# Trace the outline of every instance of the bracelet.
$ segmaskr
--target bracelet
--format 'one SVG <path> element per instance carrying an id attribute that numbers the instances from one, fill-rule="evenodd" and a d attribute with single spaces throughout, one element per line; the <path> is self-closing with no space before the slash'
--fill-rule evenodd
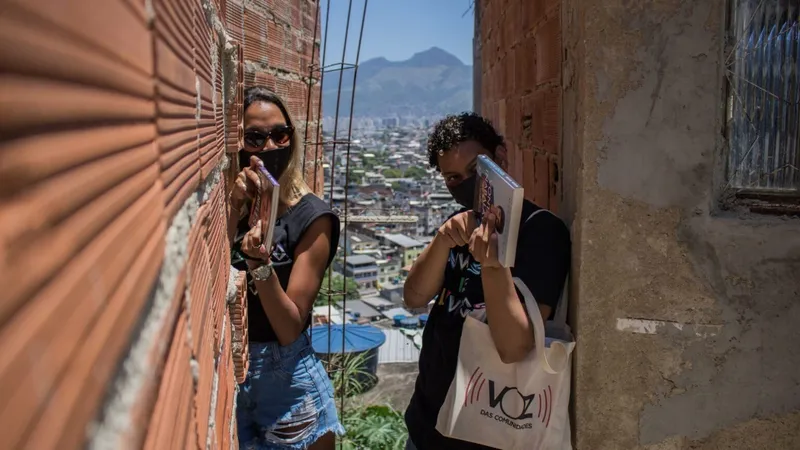
<path id="1" fill-rule="evenodd" d="M 250 269 L 249 272 L 254 280 L 259 281 L 266 281 L 272 276 L 274 272 L 271 263 L 266 263 L 254 269 Z"/>

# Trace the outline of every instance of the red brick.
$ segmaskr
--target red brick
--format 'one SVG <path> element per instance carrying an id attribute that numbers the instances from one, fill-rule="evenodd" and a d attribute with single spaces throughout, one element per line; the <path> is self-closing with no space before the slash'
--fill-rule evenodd
<path id="1" fill-rule="evenodd" d="M 534 201 L 535 186 L 535 159 L 533 151 L 521 151 L 518 155 L 522 157 L 516 161 L 520 168 L 516 170 L 523 172 L 521 178 L 524 190 L 525 198 L 531 201 Z M 515 175 L 515 179 L 518 179 Z"/>
<path id="2" fill-rule="evenodd" d="M 78 0 L 67 3 L 56 3 L 46 0 L 15 0 L 7 3 L 19 5 L 14 7 L 4 7 L 3 16 L 15 11 L 33 11 L 33 14 L 25 13 L 27 17 L 39 17 L 34 23 L 47 24 L 47 28 L 63 31 L 59 35 L 77 37 L 76 42 L 82 41 L 100 49 L 126 65 L 147 74 L 152 74 L 152 48 L 147 24 L 140 14 L 136 12 L 139 8 L 133 8 L 118 1 L 99 2 L 92 0 Z M 107 20 L 111 16 L 115 20 Z M 4 45 L 10 44 L 4 40 Z M 31 27 L 31 33 L 35 28 Z"/>
<path id="3" fill-rule="evenodd" d="M 503 135 L 507 134 L 506 117 L 507 112 L 506 103 L 506 99 L 500 99 L 497 103 L 498 107 L 497 111 L 493 115 L 490 120 L 491 120 L 497 132 Z"/>
<path id="4" fill-rule="evenodd" d="M 93 160 L 99 160 L 124 150 L 135 148 L 152 141 L 155 135 L 155 127 L 151 124 L 131 125 L 130 124 L 64 132 L 39 134 L 3 144 L 0 168 L 0 177 L 3 181 L 0 191 L 1 195 L 8 198 L 23 192 L 24 188 L 44 182 L 49 178 L 91 162 Z M 18 216 L 13 220 L 3 221 L 1 235 L 11 238 L 11 234 L 24 232 L 37 222 L 22 221 Z M 36 218 L 43 222 L 42 211 L 36 211 Z M 14 244 L 14 239 L 1 243 L 5 246 Z"/>
<path id="5" fill-rule="evenodd" d="M 253 8 L 245 8 L 244 13 L 244 56 L 246 60 L 267 63 L 266 56 L 268 28 L 267 19 Z"/>
<path id="6" fill-rule="evenodd" d="M 161 153 L 159 160 L 160 167 L 162 171 L 162 179 L 167 186 L 192 164 L 196 163 L 199 156 L 195 129 L 190 129 L 164 136 L 158 140 L 158 145 L 160 149 Z"/>
<path id="7" fill-rule="evenodd" d="M 544 149 L 544 125 L 545 95 L 541 92 L 536 92 L 522 97 L 521 116 L 521 144 L 525 150 Z"/>
<path id="8" fill-rule="evenodd" d="M 500 53 L 503 54 L 507 53 L 514 45 L 519 38 L 519 34 L 515 33 L 517 31 L 514 24 L 515 20 L 515 16 L 512 13 L 512 9 L 516 9 L 518 15 L 519 8 L 516 2 L 512 3 L 505 9 L 503 23 L 500 30 L 502 36 Z M 517 8 L 513 8 L 515 4 Z"/>
<path id="9" fill-rule="evenodd" d="M 151 237 L 163 238 L 157 228 L 160 221 L 159 192 L 151 187 L 146 194 L 134 191 L 137 201 L 131 204 L 119 195 L 130 194 L 130 182 L 121 185 L 94 208 L 88 219 L 97 219 L 101 230 L 83 230 L 81 221 L 69 220 L 66 227 L 78 227 L 75 231 L 94 235 L 82 251 L 72 250 L 73 256 L 68 262 L 56 257 L 56 262 L 65 266 L 40 292 L 27 298 L 25 304 L 5 326 L 3 333 L 5 337 L 0 343 L 0 350 L 4 356 L 0 369 L 0 382 L 19 387 L 3 400 L 7 407 L 0 414 L 0 421 L 9 427 L 1 437 L 4 448 L 17 448 L 24 432 L 29 431 L 33 421 L 53 397 L 63 398 L 62 375 L 75 382 L 74 371 L 84 374 L 88 367 L 74 366 L 74 356 L 86 345 L 85 334 L 107 312 L 105 303 L 85 299 L 109 299 L 128 274 L 128 268 L 136 259 L 137 255 L 147 250 L 146 244 Z M 58 241 L 64 238 L 80 242 L 84 240 L 77 236 L 65 235 L 63 227 L 51 233 L 51 249 L 64 248 Z M 37 343 L 50 343 L 39 350 L 40 358 L 32 359 L 25 353 Z M 95 214 L 113 208 L 115 199 L 123 212 L 112 209 L 109 217 L 104 218 Z M 32 271 L 31 266 L 25 263 L 24 258 L 18 258 L 16 266 Z M 18 285 L 4 280 L 4 290 Z M 29 396 L 32 388 L 43 394 L 39 396 Z M 155 174 L 143 180 L 151 180 L 146 186 L 152 186 Z M 50 415 L 59 414 L 49 404 Z M 40 377 L 32 378 L 30 373 L 37 373 Z M 132 303 L 135 307 L 137 298 L 132 298 Z M 54 423 L 54 433 L 59 426 Z"/>
<path id="10" fill-rule="evenodd" d="M 154 1 L 155 21 L 156 39 L 171 48 L 179 58 L 183 59 L 189 67 L 193 67 L 194 52 L 193 43 L 193 30 L 194 26 L 192 16 L 186 13 L 186 9 L 182 2 L 158 0 Z"/>
<path id="11" fill-rule="evenodd" d="M 516 52 L 510 49 L 509 50 L 501 61 L 502 65 L 502 72 L 505 80 L 504 83 L 504 87 L 503 96 L 506 97 L 514 96 L 516 94 L 517 90 L 515 82 L 516 68 Z"/>
<path id="12" fill-rule="evenodd" d="M 497 58 L 498 62 L 501 60 L 508 47 L 507 43 L 508 35 L 508 31 L 503 27 L 501 26 L 496 28 L 494 34 L 495 58 Z"/>
<path id="13" fill-rule="evenodd" d="M 550 183 L 549 196 L 549 209 L 557 214 L 561 199 L 562 191 L 561 172 L 559 158 L 557 155 L 548 155 L 549 169 L 549 179 Z"/>
<path id="14" fill-rule="evenodd" d="M 39 418 L 37 426 L 33 428 L 28 443 L 29 448 L 76 448 L 84 443 L 86 428 L 100 406 L 106 386 L 114 372 L 143 306 L 150 292 L 163 255 L 164 239 L 164 227 L 161 221 L 158 232 L 150 234 L 149 241 L 128 270 L 120 285 L 104 306 L 103 310 L 96 323 L 88 330 L 79 352 L 72 355 L 69 368 L 62 374 L 58 390 L 50 397 L 47 408 Z M 155 190 L 151 196 L 155 204 L 157 197 Z M 158 208 L 152 210 L 157 218 Z"/>
<path id="15" fill-rule="evenodd" d="M 183 170 L 178 176 L 169 186 L 164 186 L 163 191 L 164 192 L 165 204 L 164 216 L 169 222 L 187 198 L 195 191 L 199 184 L 200 178 L 199 161 L 195 158 L 196 164 L 191 170 Z"/>
<path id="16" fill-rule="evenodd" d="M 168 441 L 167 434 L 174 431 L 176 420 L 175 407 L 180 391 L 181 384 L 191 378 L 189 364 L 190 354 L 184 338 L 186 331 L 186 317 L 183 310 L 177 319 L 174 331 L 167 341 L 169 347 L 167 353 L 162 381 L 159 387 L 156 401 L 150 421 L 144 445 L 144 450 L 155 450 L 163 448 Z M 183 301 L 182 290 L 178 303 Z"/>
<path id="17" fill-rule="evenodd" d="M 560 154 L 560 140 L 561 118 L 561 89 L 557 87 L 553 87 L 544 93 L 543 130 L 543 145 L 546 152 L 553 154 Z"/>
<path id="18" fill-rule="evenodd" d="M 526 1 L 510 1 L 506 10 L 506 16 L 505 27 L 510 30 L 510 39 L 508 40 L 509 50 L 518 44 L 519 42 L 524 36 L 522 32 L 524 19 L 522 15 L 522 4 Z"/>
<path id="19" fill-rule="evenodd" d="M 105 90 L 56 81 L 34 79 L 3 73 L 0 77 L 0 83 L 3 87 L 3 102 L 6 111 L 14 111 L 14 114 L 5 114 L 0 122 L 0 134 L 15 135 L 36 130 L 51 129 L 67 124 L 74 126 L 102 123 L 107 123 L 111 120 L 118 122 L 143 122 L 152 120 L 154 113 L 153 100 L 137 98 Z M 46 104 L 47 108 L 39 107 Z"/>
<path id="20" fill-rule="evenodd" d="M 534 161 L 534 173 L 533 202 L 539 206 L 545 208 L 549 208 L 550 188 L 550 160 L 548 159 L 548 155 L 536 153 Z"/>
<path id="21" fill-rule="evenodd" d="M 164 229 L 176 211 L 217 164 L 225 147 L 234 152 L 240 148 L 245 51 L 248 61 L 268 61 L 271 67 L 303 75 L 319 57 L 311 38 L 318 4 L 271 0 L 261 2 L 277 16 L 278 26 L 262 20 L 263 15 L 250 10 L 245 18 L 241 0 L 214 0 L 230 35 L 249 44 L 239 48 L 236 98 L 229 114 L 223 114 L 221 70 L 212 73 L 212 52 L 217 43 L 197 0 L 153 0 L 155 16 L 151 27 L 142 0 L 109 1 L 80 0 L 54 7 L 43 0 L 15 1 L 10 14 L 0 18 L 0 36 L 10 44 L 0 49 L 0 69 L 8 94 L 5 105 L 17 113 L 0 124 L 0 131 L 19 136 L 37 130 L 37 137 L 17 140 L 14 147 L 4 143 L 0 193 L 10 193 L 2 211 L 19 213 L 0 225 L 0 247 L 6 255 L 19 254 L 25 241 L 31 251 L 14 258 L 14 267 L 0 266 L 0 283 L 25 302 L 4 302 L 0 307 L 9 327 L 24 322 L 28 336 L 48 330 L 42 341 L 53 342 L 62 362 L 60 383 L 43 396 L 11 398 L 10 404 L 38 399 L 50 403 L 12 408 L 24 432 L 33 431 L 31 445 L 78 447 L 83 441 L 88 418 L 95 416 L 99 399 L 131 336 L 130 332 L 161 263 Z M 225 300 L 229 256 L 225 199 L 235 167 L 232 163 L 224 181 L 198 213 L 188 264 L 192 309 L 178 315 L 183 296 L 175 298 L 158 340 L 147 356 L 152 373 L 136 402 L 125 443 L 150 448 L 204 448 L 210 414 L 220 417 L 211 448 L 228 448 L 235 377 L 229 348 L 219 347 L 227 307 Z M 308 87 L 302 83 L 272 82 L 299 120 L 308 120 Z M 8 365 L 0 366 L 0 378 L 7 379 L 33 371 L 48 376 L 48 370 L 28 370 L 13 356 L 27 347 L 20 345 L 18 351 L 3 352 Z M 246 304 L 239 306 L 236 318 L 240 328 L 239 372 L 246 371 L 247 323 Z M 47 231 L 48 261 L 35 260 L 37 243 L 21 238 L 37 230 Z M 513 89 L 515 71 L 496 69 L 495 94 Z M 220 382 L 217 410 L 209 412 L 215 358 L 219 358 Z M 108 244 L 109 230 L 118 232 L 118 220 L 138 212 L 127 224 L 126 239 Z M 101 130 L 40 134 L 42 127 L 87 129 L 106 123 L 121 124 Z M 152 205 L 145 213 L 132 206 L 147 191 Z M 197 390 L 188 363 L 194 355 L 200 366 Z M 18 150 L 38 147 L 39 161 L 33 161 Z M 317 115 L 319 87 L 312 89 L 312 117 Z M 87 322 L 84 335 L 75 335 L 76 316 Z M 187 342 L 187 320 L 191 321 L 195 347 Z M 97 177 L 93 170 L 112 162 L 117 163 Z M 59 326 L 29 326 L 52 323 L 53 317 L 63 318 Z M 49 146 L 60 151 L 41 162 Z M 256 71 L 247 78 L 248 85 L 259 81 Z M 14 186 L 23 186 L 27 192 L 18 198 Z M 40 377 L 36 386 L 18 392 L 42 390 Z M 284 33 L 283 21 L 292 24 L 291 33 Z M 495 103 L 494 119 L 504 119 Z M 85 370 L 96 370 L 99 378 L 88 376 Z M 28 377 L 11 385 L 25 387 Z M 50 366 L 60 358 L 42 358 Z M 223 123 L 225 115 L 231 118 L 230 127 Z M 271 46 L 260 39 L 272 37 Z M 295 33 L 304 26 L 304 37 Z M 183 293 L 183 279 L 176 288 Z M 48 104 L 47 111 L 35 105 Z"/>
<path id="22" fill-rule="evenodd" d="M 211 30 L 208 25 L 203 12 L 198 8 L 195 9 L 194 28 L 195 45 L 194 60 L 194 67 L 198 75 L 204 80 L 206 84 L 210 85 L 212 81 L 212 59 L 211 52 L 217 49 L 216 36 Z M 211 100 L 210 95 L 206 99 Z"/>
<path id="23" fill-rule="evenodd" d="M 493 14 L 496 8 L 496 3 L 490 2 L 483 2 L 480 8 L 481 14 L 480 18 L 481 28 L 482 26 L 481 33 L 482 39 L 487 37 L 488 33 L 494 25 Z"/>
<path id="24" fill-rule="evenodd" d="M 241 42 L 243 35 L 243 2 L 238 4 L 226 0 L 227 5 L 225 10 L 226 14 L 227 29 L 234 40 Z"/>
<path id="25" fill-rule="evenodd" d="M 165 201 L 169 203 L 173 201 L 179 202 L 183 202 L 199 183 L 200 177 L 199 155 L 196 149 L 196 144 L 187 144 L 186 150 L 183 158 L 162 172 L 162 179 L 164 186 Z"/>
<path id="26" fill-rule="evenodd" d="M 521 40 L 515 49 L 515 85 L 516 89 L 514 94 L 518 96 L 524 95 L 534 90 L 536 85 L 536 40 L 531 36 Z"/>
<path id="27" fill-rule="evenodd" d="M 272 90 L 276 90 L 276 79 L 274 75 L 270 73 L 266 72 L 255 72 L 254 83 L 258 85 L 262 85 Z"/>
<path id="28" fill-rule="evenodd" d="M 481 65 L 480 70 L 484 73 L 486 69 L 491 63 L 490 58 L 494 57 L 494 53 L 491 48 L 490 43 L 491 37 L 487 36 L 482 36 L 479 45 L 478 51 L 480 52 L 480 59 Z"/>
<path id="29" fill-rule="evenodd" d="M 549 0 L 522 0 L 522 6 L 521 15 L 523 18 L 521 33 L 525 36 L 532 31 L 545 17 L 546 5 L 545 3 Z"/>
<path id="30" fill-rule="evenodd" d="M 169 360 L 170 350 L 173 343 L 173 338 L 178 320 L 178 314 L 182 307 L 182 302 L 185 290 L 185 270 L 182 270 L 178 276 L 173 299 L 163 320 L 163 324 L 149 351 L 146 364 L 151 370 L 146 373 L 144 382 L 132 414 L 133 422 L 126 434 L 120 437 L 120 441 L 129 443 L 131 448 L 142 448 L 149 437 L 149 424 L 154 416 L 160 415 L 160 410 L 155 407 L 158 397 L 159 386 L 168 384 L 170 380 L 163 375 L 169 371 L 168 364 L 175 361 Z"/>
<path id="31" fill-rule="evenodd" d="M 0 18 L 0 39 L 5 45 L 0 46 L 0 68 L 6 71 L 41 77 L 52 78 L 101 88 L 108 88 L 120 92 L 148 98 L 152 98 L 154 94 L 154 87 L 152 79 L 152 49 L 146 49 L 137 63 L 141 70 L 132 70 L 131 65 L 121 64 L 113 57 L 88 46 L 76 39 L 65 39 L 63 32 L 57 27 L 47 26 L 42 22 L 32 20 L 35 16 L 21 13 L 15 8 L 6 8 Z M 139 31 L 132 30 L 130 38 L 141 40 L 140 44 L 149 43 L 151 37 L 143 26 Z M 102 39 L 101 34 L 96 37 Z"/>
<path id="32" fill-rule="evenodd" d="M 513 148 L 508 148 L 508 173 L 521 185 L 525 186 L 525 153 L 530 153 L 521 151 L 517 145 L 514 145 Z"/>
<path id="33" fill-rule="evenodd" d="M 549 14 L 545 22 L 540 25 L 536 31 L 536 83 L 540 84 L 559 81 L 561 72 L 561 36 L 560 13 L 558 8 Z"/>
<path id="34" fill-rule="evenodd" d="M 554 10 L 562 4 L 562 0 L 544 0 L 545 4 L 545 7 L 548 14 L 552 13 Z"/>
<path id="35" fill-rule="evenodd" d="M 156 73 L 159 80 L 169 84 L 172 88 L 177 89 L 188 95 L 192 98 L 196 95 L 195 85 L 196 81 L 191 62 L 183 58 L 179 52 L 169 46 L 166 42 L 161 39 L 156 39 L 155 49 Z M 190 116 L 194 116 L 193 112 Z"/>
<path id="36" fill-rule="evenodd" d="M 482 111 L 481 109 L 480 113 L 485 116 L 486 108 L 484 105 L 488 102 L 490 97 L 489 94 L 490 93 L 489 89 L 490 83 L 486 79 L 485 74 L 482 74 L 483 81 L 480 83 L 481 93 L 481 105 Z"/>
<path id="37" fill-rule="evenodd" d="M 519 142 L 522 126 L 521 115 L 521 101 L 519 97 L 511 95 L 506 101 L 506 109 L 505 126 L 506 128 L 505 137 L 512 140 L 517 145 Z"/>
<path id="38" fill-rule="evenodd" d="M 97 239 L 97 235 L 151 187 L 157 176 L 157 166 L 154 162 L 155 148 L 151 143 L 114 154 L 81 166 L 49 179 L 3 205 L 0 233 L 5 261 L 15 261 L 0 271 L 0 283 L 3 287 L 4 301 L 0 303 L 0 320 L 6 320 L 34 294 L 34 290 L 45 283 L 86 245 Z M 31 234 L 46 232 L 49 236 L 47 243 L 29 239 Z M 37 252 L 47 246 L 48 258 L 41 258 Z M 56 147 L 65 152 L 71 151 L 67 146 Z M 54 299 L 62 299 L 64 295 L 59 293 Z"/>

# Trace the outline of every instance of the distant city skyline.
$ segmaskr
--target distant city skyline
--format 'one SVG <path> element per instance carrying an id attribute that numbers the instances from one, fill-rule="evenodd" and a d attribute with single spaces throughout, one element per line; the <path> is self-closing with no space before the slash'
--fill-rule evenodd
<path id="1" fill-rule="evenodd" d="M 381 0 L 371 0 L 368 6 L 360 57 L 361 62 L 374 58 L 383 57 L 391 61 L 400 61 L 408 59 L 416 53 L 424 51 L 432 47 L 438 47 L 454 55 L 467 65 L 472 65 L 472 44 L 474 21 L 471 8 L 472 0 L 405 0 L 401 2 Z M 348 10 L 348 1 L 331 1 L 327 42 L 323 42 L 323 46 L 327 45 L 326 65 L 341 61 Z M 364 0 L 352 0 L 352 7 L 345 62 L 351 63 L 355 61 L 357 45 L 364 5 Z M 327 0 L 318 0 L 321 4 L 322 39 L 324 40 Z"/>

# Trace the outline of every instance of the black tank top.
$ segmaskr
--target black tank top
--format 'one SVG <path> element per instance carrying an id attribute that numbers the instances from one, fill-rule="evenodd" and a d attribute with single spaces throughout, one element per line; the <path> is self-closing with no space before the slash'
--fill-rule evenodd
<path id="1" fill-rule="evenodd" d="M 286 290 L 294 263 L 295 249 L 309 226 L 318 218 L 324 215 L 331 215 L 333 226 L 331 238 L 331 247 L 328 258 L 328 265 L 333 259 L 338 247 L 340 228 L 338 218 L 324 201 L 313 194 L 307 194 L 281 216 L 277 218 L 273 237 L 273 241 L 276 245 L 271 256 L 274 272 L 273 276 L 277 276 L 282 288 Z M 248 272 L 248 334 L 250 342 L 270 342 L 277 341 L 277 337 L 262 306 L 254 285 Z M 242 239 L 249 229 L 246 215 L 240 222 L 231 254 L 233 267 L 239 270 L 247 271 L 246 261 L 240 252 Z M 303 330 L 309 328 L 311 321 L 310 313 Z"/>

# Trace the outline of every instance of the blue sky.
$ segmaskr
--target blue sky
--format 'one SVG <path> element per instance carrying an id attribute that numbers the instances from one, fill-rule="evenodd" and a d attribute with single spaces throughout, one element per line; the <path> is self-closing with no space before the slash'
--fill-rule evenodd
<path id="1" fill-rule="evenodd" d="M 415 53 L 437 46 L 453 54 L 467 64 L 472 64 L 472 52 L 473 18 L 472 11 L 464 15 L 471 5 L 471 0 L 369 0 L 360 57 L 361 61 L 382 56 L 392 61 L 406 60 Z M 330 0 L 330 13 L 326 65 L 341 61 L 348 7 L 348 0 Z M 359 31 L 365 0 L 352 0 L 352 6 L 350 29 L 348 40 L 346 62 L 352 63 L 355 59 Z M 322 6 L 321 20 L 324 27 L 325 17 L 328 0 L 319 0 Z"/>

